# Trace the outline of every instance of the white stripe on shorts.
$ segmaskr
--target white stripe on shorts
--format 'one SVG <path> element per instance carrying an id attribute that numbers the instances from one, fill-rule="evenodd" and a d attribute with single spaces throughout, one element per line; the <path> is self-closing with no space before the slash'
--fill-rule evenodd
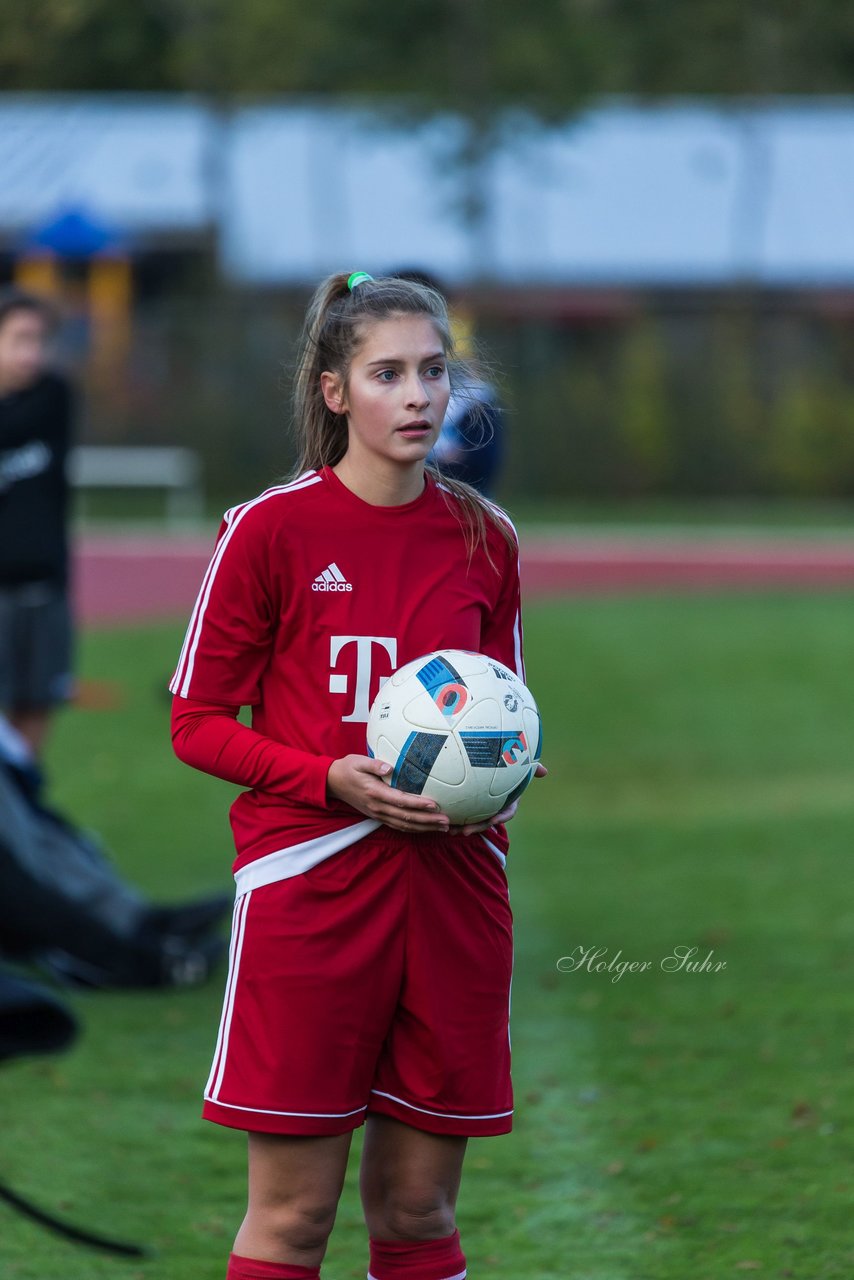
<path id="1" fill-rule="evenodd" d="M 372 1088 L 371 1092 L 380 1096 L 396 1102 L 412 1110 L 425 1114 L 448 1119 L 469 1121 L 488 1120 L 495 1118 L 502 1118 L 513 1114 L 513 1109 L 497 1113 L 492 1113 L 468 1115 L 440 1112 L 419 1107 L 387 1092 Z"/>
<path id="2" fill-rule="evenodd" d="M 214 1099 L 207 1096 L 204 1100 L 214 1102 L 218 1106 L 230 1109 L 249 1112 L 256 1114 L 286 1116 L 305 1118 L 346 1118 L 367 1110 L 367 1104 L 345 1112 L 328 1113 L 312 1112 L 296 1112 L 246 1106 L 223 1102 L 219 1099 Z"/>
<path id="3" fill-rule="evenodd" d="M 467 1270 L 463 1270 L 465 1271 L 457 1273 L 454 1276 L 441 1278 L 443 1280 L 466 1280 Z M 367 1278 L 367 1280 L 377 1280 L 369 1271 Z"/>
<path id="4" fill-rule="evenodd" d="M 248 908 L 252 896 L 250 891 L 237 899 L 234 910 L 228 972 L 221 1019 L 211 1072 L 205 1090 L 205 1097 L 213 1101 L 217 1100 L 225 1069 L 231 1024 Z"/>

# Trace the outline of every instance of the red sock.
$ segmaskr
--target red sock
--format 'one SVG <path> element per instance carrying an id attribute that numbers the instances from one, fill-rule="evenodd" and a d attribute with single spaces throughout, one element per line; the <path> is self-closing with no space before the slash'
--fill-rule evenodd
<path id="1" fill-rule="evenodd" d="M 229 1259 L 226 1280 L 320 1280 L 320 1267 L 310 1268 L 297 1265 L 276 1263 L 263 1260 L 255 1260 L 241 1257 L 232 1253 Z"/>
<path id="2" fill-rule="evenodd" d="M 456 1229 L 453 1234 L 445 1238 L 421 1241 L 398 1241 L 370 1239 L 370 1267 L 368 1280 L 464 1280 L 466 1273 L 466 1261 L 460 1247 L 460 1232 Z"/>

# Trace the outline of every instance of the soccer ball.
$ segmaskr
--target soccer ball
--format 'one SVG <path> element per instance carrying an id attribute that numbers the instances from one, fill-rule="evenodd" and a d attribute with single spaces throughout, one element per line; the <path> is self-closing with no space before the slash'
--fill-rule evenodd
<path id="1" fill-rule="evenodd" d="M 484 654 L 457 650 L 443 650 L 424 656 L 401 667 L 383 684 L 371 708 L 367 729 L 368 753 L 394 766 L 388 780 L 394 788 L 433 798 L 454 824 L 474 823 L 493 816 L 523 793 L 533 776 L 542 746 L 541 722 L 536 703 L 524 683 L 510 669 Z"/>

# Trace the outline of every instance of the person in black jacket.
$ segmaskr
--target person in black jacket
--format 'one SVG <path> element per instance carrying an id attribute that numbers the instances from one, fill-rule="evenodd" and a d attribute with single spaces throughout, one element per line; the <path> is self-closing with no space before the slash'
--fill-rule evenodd
<path id="1" fill-rule="evenodd" d="M 46 366 L 46 347 L 56 320 L 47 301 L 18 289 L 0 290 L 0 707 L 37 754 L 41 754 L 52 710 L 71 696 L 72 627 L 68 597 L 68 484 L 66 474 L 73 408 L 73 392 L 66 378 Z"/>

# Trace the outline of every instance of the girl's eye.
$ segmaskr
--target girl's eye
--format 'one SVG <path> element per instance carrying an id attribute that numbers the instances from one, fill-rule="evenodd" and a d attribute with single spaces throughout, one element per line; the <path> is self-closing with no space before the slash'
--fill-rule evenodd
<path id="1" fill-rule="evenodd" d="M 378 377 L 380 381 L 389 382 L 395 377 L 395 370 L 387 369 L 379 372 Z"/>
<path id="2" fill-rule="evenodd" d="M 435 379 L 442 377 L 445 371 L 444 366 L 437 366 L 439 365 L 430 367 L 427 371 L 428 376 Z"/>

